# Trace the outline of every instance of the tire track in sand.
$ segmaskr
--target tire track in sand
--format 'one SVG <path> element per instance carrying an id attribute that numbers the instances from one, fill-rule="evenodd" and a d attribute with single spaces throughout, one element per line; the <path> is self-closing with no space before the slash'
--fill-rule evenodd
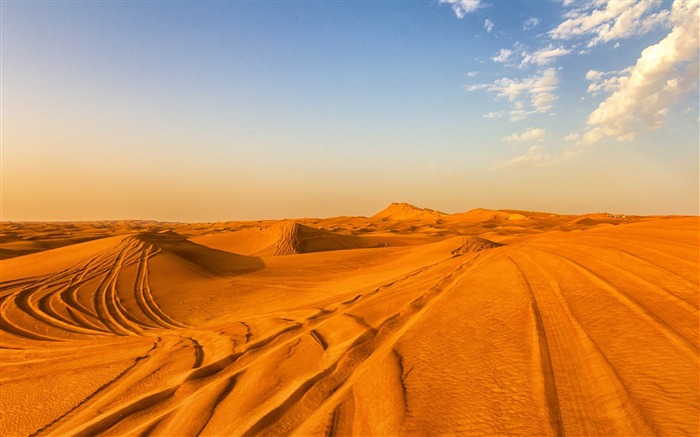
<path id="1" fill-rule="evenodd" d="M 537 336 L 537 341 L 536 345 L 539 352 L 539 362 L 541 370 L 548 416 L 548 421 L 553 434 L 557 436 L 564 436 L 563 422 L 559 402 L 555 375 L 546 332 L 535 293 L 527 277 L 519 264 L 510 257 L 508 258 L 515 266 L 531 297 L 531 309 L 533 314 Z"/>
<path id="2" fill-rule="evenodd" d="M 674 327 L 665 320 L 661 318 L 645 304 L 628 292 L 620 288 L 598 273 L 585 266 L 579 262 L 557 253 L 547 252 L 552 256 L 559 258 L 574 267 L 593 283 L 602 288 L 608 291 L 622 303 L 626 305 L 636 313 L 651 323 L 662 328 L 658 331 L 663 333 L 668 339 L 691 358 L 697 360 L 699 353 L 698 345 L 686 337 Z"/>
<path id="3" fill-rule="evenodd" d="M 618 433 L 625 433 L 632 429 L 636 435 L 658 434 L 657 429 L 639 405 L 632 397 L 618 373 L 598 346 L 584 330 L 573 314 L 560 289 L 557 281 L 529 252 L 543 253 L 535 249 L 528 249 L 509 257 L 519 271 L 523 281 L 537 303 L 537 313 L 535 317 L 545 335 L 549 352 L 549 370 L 547 364 L 543 365 L 544 372 L 551 372 L 546 378 L 550 379 L 550 388 L 556 390 L 558 414 L 561 421 L 560 433 L 579 435 L 604 435 L 614 430 Z"/>

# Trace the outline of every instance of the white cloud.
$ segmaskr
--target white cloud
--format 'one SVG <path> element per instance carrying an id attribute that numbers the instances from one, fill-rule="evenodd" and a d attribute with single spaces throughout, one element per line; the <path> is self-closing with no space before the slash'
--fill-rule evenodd
<path id="1" fill-rule="evenodd" d="M 589 70 L 586 75 L 586 79 L 592 82 L 587 89 L 588 94 L 595 96 L 603 92 L 607 93 L 611 93 L 619 89 L 627 79 L 632 67 L 620 71 L 604 72 L 593 70 Z"/>
<path id="2" fill-rule="evenodd" d="M 532 54 L 523 51 L 523 58 L 520 65 L 522 67 L 526 66 L 529 64 L 534 64 L 540 66 L 548 65 L 558 57 L 571 53 L 571 50 L 560 47 L 554 47 L 552 44 L 547 47 L 537 51 Z"/>
<path id="3" fill-rule="evenodd" d="M 579 156 L 584 153 L 587 146 L 577 142 L 575 145 L 565 148 L 560 154 L 552 155 L 541 146 L 531 146 L 525 154 L 519 155 L 509 160 L 497 162 L 490 169 L 495 170 L 518 167 L 539 167 L 555 165 L 568 161 Z"/>
<path id="4" fill-rule="evenodd" d="M 489 33 L 493 30 L 494 26 L 494 23 L 489 19 L 485 19 L 484 24 L 484 28 L 486 29 L 487 33 Z"/>
<path id="5" fill-rule="evenodd" d="M 545 129 L 537 128 L 531 128 L 520 134 L 514 133 L 508 136 L 503 138 L 504 141 L 511 142 L 538 142 L 543 141 L 546 135 Z"/>
<path id="6" fill-rule="evenodd" d="M 513 51 L 509 49 L 501 49 L 497 55 L 492 58 L 493 62 L 505 63 L 510 57 L 513 53 Z"/>
<path id="7" fill-rule="evenodd" d="M 467 91 L 485 90 L 495 92 L 498 98 L 506 99 L 512 106 L 510 113 L 512 121 L 521 120 L 535 113 L 544 113 L 551 109 L 556 97 L 553 93 L 557 88 L 559 81 L 555 68 L 548 68 L 538 72 L 537 74 L 520 79 L 502 78 L 488 84 L 478 84 L 467 87 Z"/>
<path id="8" fill-rule="evenodd" d="M 614 87 L 614 92 L 589 115 L 587 123 L 591 128 L 585 135 L 583 141 L 588 144 L 594 143 L 607 136 L 612 136 L 621 141 L 631 141 L 638 126 L 648 126 L 655 128 L 662 125 L 669 109 L 680 96 L 696 89 L 699 70 L 698 50 L 699 40 L 699 11 L 698 0 L 674 0 L 671 13 L 672 30 L 658 43 L 645 48 L 634 66 L 626 70 L 627 74 L 617 77 Z M 595 79 L 601 76 L 596 72 L 589 75 Z"/>
<path id="9" fill-rule="evenodd" d="M 662 5 L 662 0 L 589 0 L 579 7 L 569 11 L 565 14 L 566 20 L 549 32 L 550 38 L 566 40 L 577 37 L 587 36 L 591 37 L 587 44 L 590 47 L 606 42 L 645 34 L 660 25 L 664 25 L 668 22 L 669 16 L 668 10 L 655 11 Z M 572 2 L 565 2 L 565 7 Z"/>
<path id="10" fill-rule="evenodd" d="M 478 73 L 477 71 L 469 71 L 468 73 L 467 71 L 467 76 L 471 78 L 477 77 Z"/>
<path id="11" fill-rule="evenodd" d="M 568 135 L 567 134 L 564 138 L 564 141 L 569 142 L 575 142 L 579 140 L 580 139 L 580 135 L 577 133 L 572 133 Z"/>
<path id="12" fill-rule="evenodd" d="M 506 99 L 511 105 L 510 117 L 511 121 L 522 120 L 535 113 L 543 113 L 550 110 L 556 99 L 554 93 L 559 83 L 556 70 L 551 67 L 538 72 L 537 74 L 520 79 L 513 79 L 506 77 L 497 80 L 491 83 L 472 85 L 467 87 L 467 91 L 477 91 L 482 90 L 494 92 L 498 98 Z"/>
<path id="13" fill-rule="evenodd" d="M 509 160 L 495 163 L 491 169 L 494 170 L 524 166 L 545 165 L 551 161 L 551 159 L 544 149 L 540 146 L 533 146 L 528 149 L 527 153 L 516 157 Z"/>
<path id="14" fill-rule="evenodd" d="M 601 80 L 604 74 L 605 73 L 594 70 L 589 70 L 586 74 L 586 79 L 590 81 L 597 81 Z"/>
<path id="15" fill-rule="evenodd" d="M 501 112 L 490 112 L 483 115 L 484 118 L 493 119 L 501 118 L 505 115 L 504 114 L 501 110 Z"/>
<path id="16" fill-rule="evenodd" d="M 531 17 L 526 20 L 525 20 L 523 24 L 523 28 L 524 30 L 528 30 L 532 29 L 536 27 L 540 24 L 541 20 L 539 18 L 535 17 Z"/>
<path id="17" fill-rule="evenodd" d="M 469 13 L 476 11 L 480 6 L 481 0 L 439 0 L 440 3 L 445 3 L 450 4 L 457 17 L 461 19 Z"/>

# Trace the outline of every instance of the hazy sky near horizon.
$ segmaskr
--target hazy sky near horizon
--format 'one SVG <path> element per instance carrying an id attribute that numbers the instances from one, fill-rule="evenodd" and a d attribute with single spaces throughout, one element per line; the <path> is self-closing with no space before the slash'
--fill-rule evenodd
<path id="1" fill-rule="evenodd" d="M 478 207 L 574 213 L 605 211 L 632 214 L 699 214 L 698 0 L 567 0 L 561 1 L 431 0 L 427 1 L 46 2 L 2 1 L 2 220 L 40 220 L 142 219 L 202 221 L 372 214 L 390 202 L 401 201 L 448 212 L 459 212 Z"/>

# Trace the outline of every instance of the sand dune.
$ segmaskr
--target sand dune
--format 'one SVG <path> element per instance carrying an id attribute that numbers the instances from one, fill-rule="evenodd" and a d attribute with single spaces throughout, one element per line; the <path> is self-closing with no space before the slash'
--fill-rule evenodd
<path id="1" fill-rule="evenodd" d="M 73 242 L 8 256 L 0 262 L 0 387 L 1 393 L 0 428 L 5 435 L 500 435 L 699 435 L 699 354 L 700 222 L 697 217 L 635 217 L 606 214 L 568 216 L 520 211 L 475 210 L 452 215 L 395 203 L 376 216 L 199 224 L 144 222 L 67 223 L 2 223 L 3 246 L 70 233 Z"/>
<path id="2" fill-rule="evenodd" d="M 360 237 L 338 234 L 325 230 L 303 225 L 291 220 L 284 220 L 267 226 L 263 226 L 222 234 L 208 235 L 194 238 L 191 240 L 207 246 L 242 254 L 261 256 L 279 256 L 324 251 L 349 249 L 372 246 L 371 242 L 364 241 Z"/>
<path id="3" fill-rule="evenodd" d="M 455 214 L 448 219 L 453 222 L 464 222 L 475 221 L 479 222 L 492 221 L 500 222 L 507 221 L 512 221 L 527 220 L 528 216 L 518 212 L 513 212 L 493 210 L 478 208 L 465 213 Z"/>
<path id="4" fill-rule="evenodd" d="M 438 211 L 425 208 L 419 208 L 406 203 L 392 203 L 385 209 L 372 216 L 373 219 L 409 220 L 425 220 L 438 219 L 444 216 L 445 214 Z"/>

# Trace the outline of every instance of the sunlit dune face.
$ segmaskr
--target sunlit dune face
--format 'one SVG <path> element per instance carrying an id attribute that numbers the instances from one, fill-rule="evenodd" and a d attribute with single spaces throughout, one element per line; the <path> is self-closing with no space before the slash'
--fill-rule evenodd
<path id="1" fill-rule="evenodd" d="M 394 204 L 371 217 L 195 224 L 147 222 L 1 223 L 0 324 L 3 435 L 436 435 L 698 435 L 698 358 L 699 222 L 697 217 L 649 217 L 597 214 L 578 216 L 478 209 L 455 215 L 404 204 Z"/>

